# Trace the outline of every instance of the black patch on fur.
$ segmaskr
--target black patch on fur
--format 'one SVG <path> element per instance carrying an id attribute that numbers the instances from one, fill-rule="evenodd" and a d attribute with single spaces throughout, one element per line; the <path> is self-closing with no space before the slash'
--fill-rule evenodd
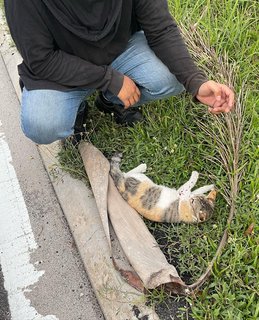
<path id="1" fill-rule="evenodd" d="M 128 202 L 128 192 L 124 192 L 121 194 L 124 200 Z"/>
<path id="2" fill-rule="evenodd" d="M 110 164 L 110 172 L 111 176 L 113 179 L 116 186 L 117 187 L 119 187 L 120 182 L 123 180 L 123 174 L 120 169 L 120 164 L 121 158 L 118 153 L 116 155 L 112 157 Z"/>
<path id="3" fill-rule="evenodd" d="M 145 208 L 149 210 L 154 207 L 157 203 L 160 197 L 162 190 L 162 189 L 156 186 L 153 186 L 146 190 L 145 194 L 141 197 L 142 205 Z"/>
<path id="4" fill-rule="evenodd" d="M 207 213 L 207 219 L 211 217 L 213 214 L 214 209 L 213 205 L 209 200 L 204 197 L 199 197 L 200 205 L 201 205 L 201 209 L 202 211 Z"/>
<path id="5" fill-rule="evenodd" d="M 178 208 L 179 204 L 179 200 L 175 200 L 177 201 L 172 202 L 169 207 L 165 209 L 164 213 L 164 217 L 163 222 L 173 223 L 174 222 L 178 222 L 179 220 L 179 213 Z"/>
<path id="6" fill-rule="evenodd" d="M 119 171 L 111 170 L 113 171 L 110 171 L 112 177 L 117 188 L 119 185 L 119 181 L 120 183 L 121 179 L 123 179 L 122 173 Z"/>
<path id="7" fill-rule="evenodd" d="M 130 178 L 126 178 L 125 183 L 125 190 L 129 192 L 132 196 L 136 194 L 138 187 L 141 182 L 138 180 L 132 177 L 128 177 Z"/>

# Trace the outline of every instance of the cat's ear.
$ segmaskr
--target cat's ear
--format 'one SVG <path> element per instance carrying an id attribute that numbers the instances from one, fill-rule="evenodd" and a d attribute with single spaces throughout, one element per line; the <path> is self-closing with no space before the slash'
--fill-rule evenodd
<path id="1" fill-rule="evenodd" d="M 191 195 L 191 190 L 195 185 L 198 179 L 199 175 L 200 174 L 196 171 L 193 171 L 189 180 L 182 186 L 178 189 L 178 194 L 181 199 L 186 199 L 190 197 Z"/>
<path id="2" fill-rule="evenodd" d="M 214 188 L 213 191 L 212 189 L 206 198 L 214 204 L 216 199 L 217 192 Z"/>

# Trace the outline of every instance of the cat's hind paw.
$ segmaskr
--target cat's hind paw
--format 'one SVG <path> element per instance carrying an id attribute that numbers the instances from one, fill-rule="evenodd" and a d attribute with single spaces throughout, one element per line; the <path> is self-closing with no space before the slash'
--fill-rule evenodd
<path id="1" fill-rule="evenodd" d="M 140 164 L 138 167 L 139 169 L 139 173 L 145 173 L 147 169 L 147 167 L 146 163 L 142 163 L 144 164 Z"/>
<path id="2" fill-rule="evenodd" d="M 117 162 L 121 162 L 122 157 L 122 153 L 116 152 L 118 153 L 116 153 L 112 156 L 111 161 Z"/>
<path id="3" fill-rule="evenodd" d="M 193 185 L 193 187 L 196 183 L 199 177 L 199 173 L 196 171 L 192 171 L 192 173 L 189 181 L 190 185 Z"/>

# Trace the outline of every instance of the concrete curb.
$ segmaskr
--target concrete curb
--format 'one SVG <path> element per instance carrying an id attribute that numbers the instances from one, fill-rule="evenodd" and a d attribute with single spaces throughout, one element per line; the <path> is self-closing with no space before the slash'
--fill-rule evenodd
<path id="1" fill-rule="evenodd" d="M 109 248 L 91 190 L 82 182 L 73 178 L 59 168 L 57 158 L 60 146 L 58 142 L 50 145 L 42 145 L 38 148 L 47 171 L 78 248 L 81 257 L 99 303 L 104 315 L 107 320 L 132 320 L 136 319 L 159 320 L 158 315 L 150 308 L 145 305 L 145 299 L 144 295 L 137 291 L 126 283 L 115 270 L 109 255 Z M 2 56 L 11 80 L 18 96 L 21 102 L 21 96 L 17 71 L 17 64 L 21 63 L 21 58 L 15 47 L 6 29 L 2 13 L 0 11 L 0 52 Z"/>

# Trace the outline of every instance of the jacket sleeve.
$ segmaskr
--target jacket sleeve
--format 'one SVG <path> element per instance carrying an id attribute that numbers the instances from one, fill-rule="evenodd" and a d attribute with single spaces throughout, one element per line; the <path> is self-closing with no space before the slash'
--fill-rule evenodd
<path id="1" fill-rule="evenodd" d="M 122 85 L 123 79 L 123 75 L 108 66 L 98 66 L 80 58 L 55 48 L 54 40 L 42 18 L 41 11 L 42 2 L 35 0 L 5 0 L 5 11 L 7 20 L 12 37 L 22 57 L 25 64 L 31 73 L 41 79 L 51 81 L 69 87 L 77 87 L 98 89 L 104 91 L 109 90 L 116 95 L 119 91 Z"/>
<path id="2" fill-rule="evenodd" d="M 196 96 L 200 86 L 208 80 L 204 73 L 198 69 L 191 57 L 185 44 L 175 21 L 170 15 L 166 0 L 135 0 L 135 4 L 136 16 L 139 23 L 146 36 L 149 45 L 159 58 L 169 69 L 185 87 L 187 91 Z"/>

